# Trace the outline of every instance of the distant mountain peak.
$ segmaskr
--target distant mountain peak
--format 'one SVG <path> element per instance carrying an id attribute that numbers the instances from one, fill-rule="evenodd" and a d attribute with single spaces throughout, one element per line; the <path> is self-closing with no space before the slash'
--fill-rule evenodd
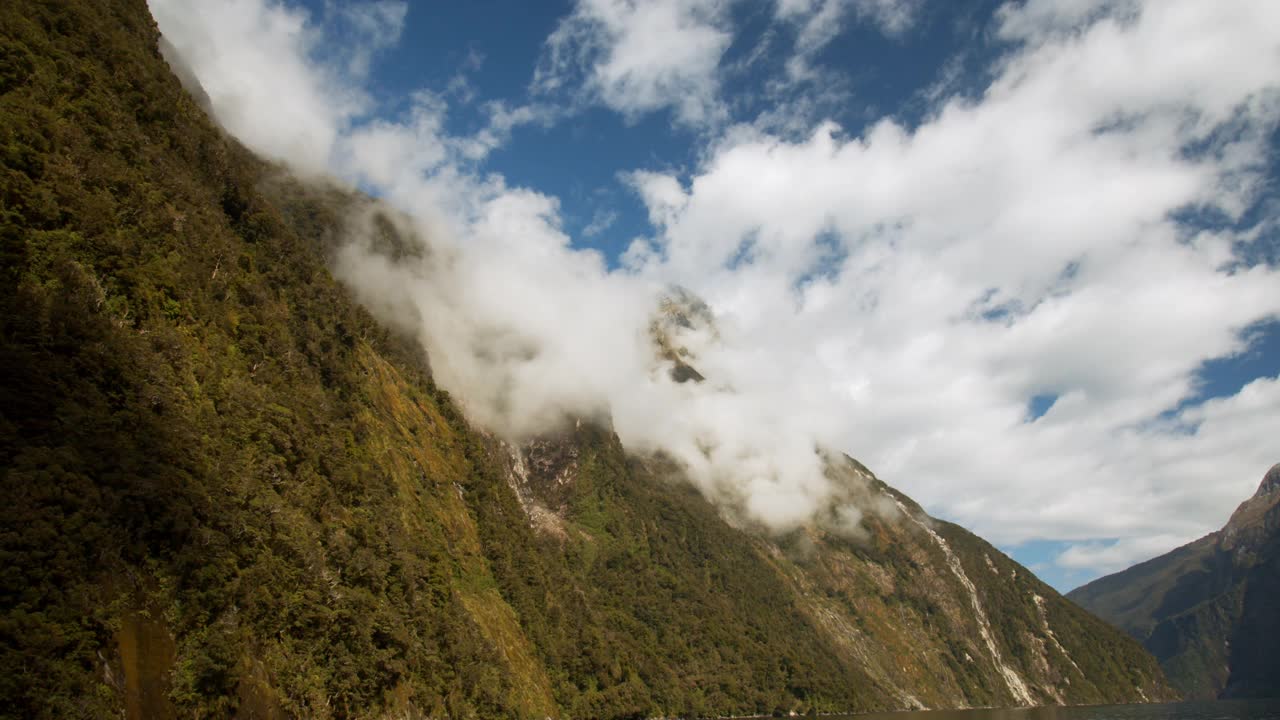
<path id="1" fill-rule="evenodd" d="M 688 342 L 693 336 L 702 335 L 714 342 L 719 336 L 714 314 L 705 301 L 687 289 L 679 286 L 672 286 L 659 298 L 658 307 L 650 324 L 650 333 L 660 357 L 671 363 L 671 377 L 678 382 L 702 382 L 705 378 L 691 363 L 697 359 L 696 353 L 689 348 Z"/>
<path id="2" fill-rule="evenodd" d="M 1277 664 L 1273 639 L 1280 628 L 1280 617 L 1274 601 L 1280 587 L 1280 463 L 1267 470 L 1255 494 L 1240 504 L 1222 530 L 1116 574 L 1098 579 L 1069 593 L 1068 597 L 1138 638 L 1160 661 L 1172 683 L 1190 699 L 1280 695 L 1280 679 L 1272 670 Z"/>
<path id="3" fill-rule="evenodd" d="M 1257 532 L 1266 533 L 1266 519 L 1269 513 L 1280 501 L 1280 463 L 1272 466 L 1264 476 L 1255 494 L 1240 504 L 1233 513 L 1223 531 L 1225 544 L 1230 547 L 1238 543 L 1240 532 L 1250 528 L 1256 528 Z"/>
<path id="4" fill-rule="evenodd" d="M 1254 496 L 1256 498 L 1270 495 L 1280 489 L 1280 462 L 1270 468 L 1263 478 Z"/>

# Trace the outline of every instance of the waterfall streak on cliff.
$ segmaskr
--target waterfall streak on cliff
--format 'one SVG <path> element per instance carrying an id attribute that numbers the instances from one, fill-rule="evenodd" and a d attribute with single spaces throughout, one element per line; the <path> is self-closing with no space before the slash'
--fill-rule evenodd
<path id="1" fill-rule="evenodd" d="M 991 633 L 989 621 L 979 599 L 976 588 L 965 572 L 959 560 L 944 539 L 924 522 L 913 515 L 906 506 L 895 498 L 896 502 L 903 513 L 929 535 L 942 551 L 951 570 L 968 593 L 980 635 L 988 649 L 996 668 L 1003 677 L 1011 693 L 1016 701 L 1024 705 L 1033 705 L 1034 701 L 1026 684 L 1013 668 L 1009 667 L 1004 661 Z"/>

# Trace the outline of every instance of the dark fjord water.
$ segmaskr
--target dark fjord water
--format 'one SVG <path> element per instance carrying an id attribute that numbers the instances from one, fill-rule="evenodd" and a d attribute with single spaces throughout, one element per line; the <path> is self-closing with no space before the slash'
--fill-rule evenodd
<path id="1" fill-rule="evenodd" d="M 841 717 L 863 720 L 1280 720 L 1280 699 L 1267 700 L 1236 700 L 1159 704 L 1029 708 L 884 713 Z"/>

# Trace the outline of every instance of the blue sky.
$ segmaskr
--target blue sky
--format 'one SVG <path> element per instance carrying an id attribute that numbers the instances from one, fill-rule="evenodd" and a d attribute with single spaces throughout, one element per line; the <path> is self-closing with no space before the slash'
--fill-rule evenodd
<path id="1" fill-rule="evenodd" d="M 835 493 L 813 464 L 813 446 L 851 453 L 936 515 L 975 529 L 1062 590 L 1216 530 L 1280 453 L 1280 247 L 1276 201 L 1280 108 L 1280 3 L 1245 0 L 1227 6 L 1195 0 L 1123 1 L 711 0 L 437 3 L 244 0 L 210 5 L 151 0 L 158 22 L 210 95 L 218 121 L 250 146 L 303 172 L 333 174 L 399 206 L 457 260 L 451 269 L 388 267 L 351 249 L 335 270 L 392 323 L 407 306 L 440 377 L 478 422 L 517 438 L 565 416 L 607 411 L 629 447 L 672 453 L 711 499 L 778 529 L 802 522 Z M 695 391 L 670 387 L 650 368 L 645 341 L 657 295 L 676 284 L 707 301 L 718 325 L 679 332 L 705 374 L 724 382 Z"/>

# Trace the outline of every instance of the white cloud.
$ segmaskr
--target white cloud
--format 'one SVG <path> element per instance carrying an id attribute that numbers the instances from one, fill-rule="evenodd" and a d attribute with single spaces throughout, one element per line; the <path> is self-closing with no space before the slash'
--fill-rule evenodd
<path id="1" fill-rule="evenodd" d="M 332 152 L 336 166 L 346 176 L 377 187 L 393 187 L 405 182 L 412 182 L 444 163 L 448 157 L 448 149 L 442 134 L 447 107 L 441 98 L 423 91 L 415 96 L 407 116 L 398 121 L 378 120 L 350 129 L 336 142 Z"/>
<path id="2" fill-rule="evenodd" d="M 354 77 L 363 77 L 368 74 L 373 57 L 377 52 L 393 47 L 398 43 L 408 10 L 406 0 L 366 0 L 365 2 L 330 4 L 326 6 L 337 16 L 340 34 L 333 46 L 344 56 L 347 72 Z"/>
<path id="3" fill-rule="evenodd" d="M 398 43 L 409 7 L 399 0 L 328 4 L 324 18 L 316 18 L 304 10 L 269 0 L 233 0 L 223 3 L 198 3 L 187 0 L 151 0 L 150 7 L 166 37 L 189 67 L 198 68 L 199 81 L 210 98 L 216 120 L 252 149 L 308 173 L 322 174 L 336 170 L 355 178 L 387 185 L 395 173 L 410 176 L 443 163 L 447 158 L 476 162 L 507 142 L 516 126 L 551 123 L 561 112 L 549 105 L 513 105 L 495 100 L 483 105 L 488 122 L 472 136 L 455 136 L 443 132 L 449 110 L 446 94 L 470 103 L 475 93 L 461 73 L 440 93 L 422 89 L 411 96 L 408 109 L 397 118 L 378 117 L 376 103 L 363 89 L 373 58 Z M 463 62 L 462 71 L 477 69 L 483 59 L 473 51 Z M 367 157 L 355 167 L 353 153 Z"/>
<path id="4" fill-rule="evenodd" d="M 917 20 L 922 3 L 918 0 L 778 0 L 775 13 L 778 19 L 794 26 L 796 34 L 794 54 L 787 62 L 786 69 L 791 80 L 815 79 L 819 74 L 812 66 L 813 57 L 844 31 L 846 21 L 851 15 L 858 20 L 875 24 L 885 35 L 898 36 L 908 30 Z"/>
<path id="5" fill-rule="evenodd" d="M 618 217 L 616 212 L 609 210 L 597 210 L 593 215 L 591 221 L 582 229 L 582 235 L 587 238 L 593 238 L 600 235 L 615 223 Z"/>
<path id="6" fill-rule="evenodd" d="M 549 126 L 565 114 L 565 110 L 550 104 L 537 103 L 512 106 L 500 100 L 486 102 L 483 109 L 487 115 L 487 124 L 473 135 L 454 139 L 454 144 L 462 157 L 468 160 L 477 161 L 484 159 L 493 150 L 506 144 L 516 128 L 525 125 Z"/>
<path id="7" fill-rule="evenodd" d="M 1280 313 L 1279 273 L 1267 267 L 1231 272 L 1233 233 L 1188 233 L 1169 214 L 1188 205 L 1211 206 L 1235 217 L 1259 192 L 1265 141 L 1276 125 L 1280 46 L 1280 6 L 1264 2 L 1217 6 L 1194 2 L 1157 2 L 1117 15 L 1073 5 L 1044 21 L 1045 3 L 1008 7 L 1000 17 L 1024 42 L 979 101 L 949 101 L 913 133 L 885 119 L 856 139 L 827 124 L 799 142 L 741 127 L 724 136 L 689 182 L 650 172 L 631 176 L 659 232 L 627 255 L 643 273 L 684 283 L 703 294 L 737 328 L 759 371 L 785 377 L 797 400 L 779 406 L 820 413 L 841 444 L 934 510 L 1000 542 L 1125 537 L 1123 548 L 1169 546 L 1216 528 L 1272 462 L 1280 415 L 1267 382 L 1227 401 L 1208 404 L 1162 424 L 1153 420 L 1192 394 L 1193 375 L 1204 360 L 1234 352 L 1242 328 Z M 1062 396 L 1047 415 L 1025 424 L 1027 400 L 1045 392 Z M 1248 432 L 1230 419 L 1248 402 L 1254 408 Z M 1184 153 L 1193 144 L 1209 145 L 1210 151 Z"/>
<path id="8" fill-rule="evenodd" d="M 805 135 L 780 137 L 762 126 L 730 126 L 712 138 L 689 177 L 637 169 L 626 177 L 646 206 L 656 234 L 627 250 L 624 270 L 610 270 L 598 254 L 575 250 L 561 226 L 557 200 L 473 169 L 507 128 L 539 117 L 521 105 L 495 107 L 491 136 L 448 136 L 441 96 L 423 93 L 403 118 L 354 122 L 368 108 L 355 77 L 318 65 L 306 16 L 263 1 L 177 7 L 177 0 L 152 0 L 163 31 L 190 60 L 223 123 L 254 148 L 309 168 L 330 167 L 417 214 L 416 228 L 437 250 L 423 263 L 389 264 L 357 241 L 338 269 L 373 309 L 421 335 L 440 383 L 464 398 L 474 418 L 510 434 L 529 433 L 566 414 L 611 414 L 622 440 L 635 450 L 661 449 L 685 462 L 699 488 L 755 519 L 785 526 L 806 517 L 834 494 L 813 446 L 848 451 L 933 510 L 1003 544 L 1038 538 L 1083 542 L 1059 562 L 1102 569 L 1217 528 L 1271 463 L 1280 425 L 1280 378 L 1260 378 L 1237 395 L 1162 416 L 1194 393 L 1193 376 L 1203 360 L 1238 352 L 1242 328 L 1280 314 L 1279 271 L 1266 266 L 1239 269 L 1234 244 L 1250 231 L 1196 232 L 1173 221 L 1171 212 L 1194 204 L 1237 216 L 1261 193 L 1263 147 L 1280 116 L 1280 3 L 1159 0 L 1140 5 L 1034 1 L 1001 10 L 998 31 L 1015 45 L 981 98 L 947 100 L 914 131 L 884 119 L 856 138 L 828 123 Z M 671 107 L 678 121 L 715 128 L 723 117 L 717 67 L 731 39 L 722 3 L 582 1 L 549 40 L 536 85 L 548 94 L 583 83 L 596 100 L 629 115 Z M 657 293 L 671 282 L 695 289 L 718 314 L 718 333 L 682 332 L 707 384 L 673 384 L 648 346 L 649 317 Z M 1027 401 L 1039 393 L 1059 396 L 1046 415 L 1027 423 Z"/>
<path id="9" fill-rule="evenodd" d="M 250 147 L 308 172 L 321 173 L 329 169 L 329 154 L 341 131 L 371 108 L 369 98 L 354 84 L 343 78 L 343 70 L 317 62 L 317 53 L 322 37 L 306 11 L 263 0 L 228 0 L 224 2 L 195 3 L 184 0 L 151 0 L 150 8 L 168 41 L 196 72 L 220 123 Z"/>
<path id="10" fill-rule="evenodd" d="M 843 28 L 843 22 L 848 14 L 852 13 L 857 19 L 874 24 L 883 32 L 890 35 L 896 35 L 909 29 L 917 19 L 921 8 L 921 0 L 778 0 L 776 10 L 777 18 L 798 24 L 797 50 L 808 55 L 819 50 L 832 40 Z"/>
<path id="11" fill-rule="evenodd" d="M 723 120 L 726 111 L 719 97 L 718 65 L 732 38 L 729 25 L 728 0 L 580 0 L 549 38 L 534 79 L 534 88 L 546 94 L 581 87 L 589 97 L 629 117 L 669 108 L 678 122 L 695 127 Z"/>
<path id="12" fill-rule="evenodd" d="M 915 24 L 922 6 L 921 0 L 778 0 L 773 25 L 756 40 L 754 49 L 727 66 L 724 57 L 736 38 L 731 11 L 735 0 L 579 0 L 548 39 L 534 77 L 533 90 L 546 97 L 565 92 L 580 103 L 600 103 L 633 120 L 647 113 L 670 110 L 676 124 L 703 129 L 726 125 L 734 111 L 749 107 L 758 112 L 761 99 L 769 104 L 763 113 L 779 125 L 810 127 L 815 106 L 829 107 L 846 98 L 844 70 L 816 68 L 812 58 L 840 34 L 851 19 L 872 24 L 887 35 L 900 36 Z M 764 96 L 743 103 L 744 97 L 735 97 L 733 103 L 722 97 L 722 83 L 757 71 L 767 60 L 782 25 L 791 27 L 795 35 L 793 55 L 784 63 L 784 71 L 764 86 Z M 808 96 L 794 97 L 799 84 L 805 84 Z"/>
<path id="13" fill-rule="evenodd" d="M 1073 569 L 1095 570 L 1107 573 L 1119 571 L 1138 563 L 1164 553 L 1171 549 L 1185 543 L 1185 538 L 1175 535 L 1160 534 L 1138 538 L 1133 538 L 1112 542 L 1090 542 L 1077 544 L 1067 549 L 1056 558 L 1055 564 L 1061 567 Z"/>
<path id="14" fill-rule="evenodd" d="M 1106 16 L 1131 19 L 1137 15 L 1143 3 L 1132 0 L 1028 0 L 1022 4 L 1008 3 L 1001 7 L 997 13 L 1000 20 L 999 34 L 1006 39 L 1043 40 L 1052 35 L 1071 34 L 1090 23 Z"/>

